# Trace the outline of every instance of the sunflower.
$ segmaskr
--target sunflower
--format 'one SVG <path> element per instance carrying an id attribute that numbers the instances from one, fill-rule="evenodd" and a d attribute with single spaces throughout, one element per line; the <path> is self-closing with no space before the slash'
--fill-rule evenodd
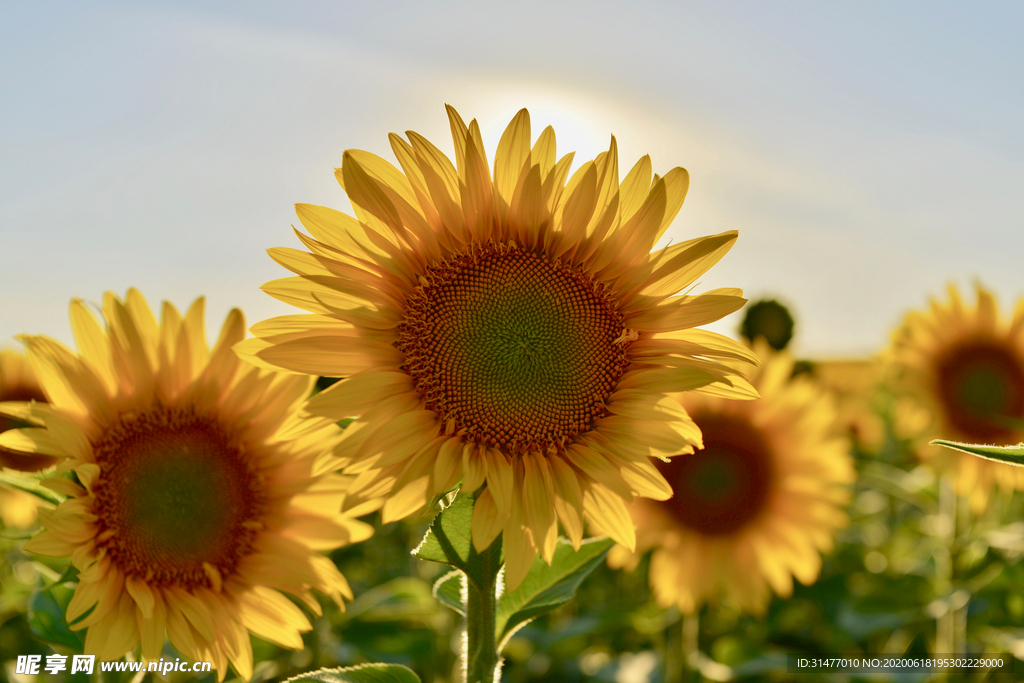
<path id="1" fill-rule="evenodd" d="M 423 509 L 434 495 L 456 486 L 480 492 L 473 515 L 473 543 L 482 550 L 503 532 L 507 586 L 517 586 L 538 553 L 551 562 L 559 519 L 576 547 L 581 542 L 584 518 L 599 520 L 620 541 L 632 547 L 635 537 L 625 504 L 635 495 L 665 498 L 672 492 L 649 458 L 699 447 L 701 435 L 671 393 L 701 388 L 751 397 L 750 386 L 716 358 L 746 358 L 750 353 L 726 337 L 693 328 L 737 310 L 745 302 L 737 288 L 674 297 L 720 259 L 736 241 L 735 231 L 693 239 L 650 253 L 682 205 L 690 180 L 681 167 L 652 177 L 650 158 L 642 158 L 620 184 L 616 144 L 578 169 L 566 183 L 573 155 L 556 158 L 554 130 L 546 128 L 532 145 L 529 113 L 521 109 L 500 139 L 491 175 L 476 120 L 468 124 L 449 106 L 456 165 L 419 134 L 389 137 L 402 171 L 369 152 L 348 150 L 336 175 L 354 207 L 355 218 L 320 206 L 298 205 L 298 218 L 313 237 L 295 231 L 309 252 L 271 248 L 271 257 L 298 275 L 265 284 L 268 294 L 311 312 L 262 321 L 237 351 L 260 362 L 294 371 L 346 377 L 311 400 L 309 411 L 333 419 L 354 417 L 337 452 L 354 480 L 351 499 L 383 497 L 383 521 L 402 518 Z"/>
<path id="2" fill-rule="evenodd" d="M 45 401 L 45 397 L 23 355 L 11 349 L 0 349 L 0 401 Z M 9 486 L 0 485 L 0 519 L 6 527 L 29 527 L 35 522 L 41 501 L 33 495 Z M 59 459 L 46 456 L 28 456 L 0 447 L 0 467 L 27 472 L 38 472 L 54 465 Z M 0 432 L 19 427 L 28 426 L 25 422 L 0 415 Z"/>
<path id="3" fill-rule="evenodd" d="M 45 395 L 23 355 L 11 349 L 0 349 L 0 402 L 11 401 L 31 401 L 46 402 Z M 37 472 L 52 466 L 57 462 L 58 458 L 34 455 L 25 455 L 0 447 L 0 466 L 27 472 Z M 0 414 L 0 432 L 19 427 L 28 426 L 25 422 Z"/>
<path id="4" fill-rule="evenodd" d="M 754 614 L 762 614 L 773 592 L 785 598 L 791 595 L 794 577 L 806 585 L 815 581 L 821 569 L 821 554 L 832 549 L 834 533 L 847 522 L 844 510 L 855 474 L 846 439 L 835 434 L 835 412 L 825 391 L 804 375 L 790 379 L 794 362 L 786 353 L 771 355 L 767 345 L 757 346 L 763 363 L 751 380 L 762 396 L 759 401 L 743 402 L 687 394 L 682 402 L 703 434 L 704 448 L 660 463 L 659 470 L 676 492 L 666 501 L 638 500 L 629 508 L 638 530 L 636 551 L 617 544 L 608 555 L 612 567 L 635 567 L 644 551 L 654 549 L 648 576 L 656 598 L 663 606 L 675 605 L 690 614 L 705 602 L 721 600 Z"/>
<path id="5" fill-rule="evenodd" d="M 813 374 L 817 382 L 831 393 L 836 400 L 838 415 L 837 422 L 859 447 L 869 452 L 877 452 L 882 446 L 886 437 L 886 426 L 877 409 L 879 385 L 882 379 L 882 365 L 877 358 L 867 359 L 827 359 L 813 362 Z"/>
<path id="6" fill-rule="evenodd" d="M 740 329 L 741 336 L 750 343 L 759 337 L 763 338 L 771 348 L 778 351 L 787 347 L 793 337 L 795 322 L 789 310 L 786 306 L 774 299 L 762 299 L 747 307 Z"/>
<path id="7" fill-rule="evenodd" d="M 84 649 L 104 660 L 119 658 L 141 641 L 142 657 L 158 659 L 166 636 L 181 653 L 195 660 L 212 662 L 222 680 L 229 661 L 243 679 L 251 678 L 253 661 L 249 632 L 287 648 L 303 648 L 300 632 L 312 628 L 300 609 L 278 591 L 294 595 L 318 615 L 321 608 L 309 589 L 316 588 L 339 602 L 352 596 L 346 581 L 328 558 L 317 552 L 367 538 L 373 530 L 361 522 L 323 511 L 342 504 L 344 484 L 329 453 L 342 431 L 328 419 L 303 416 L 299 408 L 312 387 L 312 378 L 269 372 L 243 362 L 230 349 L 245 336 L 242 313 L 232 310 L 212 351 L 205 342 L 203 298 L 196 301 L 184 316 L 165 302 L 159 324 L 141 294 L 131 289 L 123 302 L 108 292 L 102 305 L 106 328 L 79 299 L 71 302 L 71 320 L 79 354 L 44 336 L 24 336 L 30 361 L 50 403 L 3 403 L 0 410 L 36 426 L 0 434 L 0 443 L 13 451 L 62 458 L 56 472 L 75 476 L 50 478 L 47 485 L 68 498 L 53 511 L 40 511 L 41 532 L 24 545 L 27 551 L 58 557 L 69 556 L 81 575 L 66 616 L 73 629 L 88 628 Z"/>
<path id="8" fill-rule="evenodd" d="M 975 306 L 965 305 L 956 287 L 950 284 L 948 304 L 932 300 L 928 311 L 911 311 L 893 335 L 888 358 L 905 402 L 903 412 L 918 411 L 924 415 L 913 435 L 920 456 L 941 472 L 948 473 L 954 480 L 957 493 L 969 496 L 974 512 L 984 511 L 991 490 L 996 483 L 1005 491 L 1024 488 L 1024 470 L 950 449 L 926 445 L 929 440 L 939 438 L 965 442 L 1002 445 L 1015 444 L 1024 439 L 1024 301 L 1018 304 L 1009 325 L 1000 322 L 997 303 L 992 293 L 977 284 Z"/>
<path id="9" fill-rule="evenodd" d="M 23 529 L 31 526 L 36 522 L 39 508 L 45 504 L 33 495 L 21 490 L 0 484 L 0 519 L 5 527 Z"/>

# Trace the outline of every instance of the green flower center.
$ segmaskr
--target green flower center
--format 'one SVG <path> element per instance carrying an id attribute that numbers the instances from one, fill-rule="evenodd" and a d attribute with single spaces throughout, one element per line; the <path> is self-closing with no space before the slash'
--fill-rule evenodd
<path id="1" fill-rule="evenodd" d="M 759 516 L 768 503 L 774 480 L 773 457 L 768 443 L 761 431 L 740 416 L 697 412 L 692 417 L 702 431 L 705 448 L 690 454 L 676 455 L 668 463 L 658 462 L 658 468 L 673 487 L 675 495 L 663 504 L 679 522 L 698 533 L 713 536 L 737 532 Z"/>
<path id="2" fill-rule="evenodd" d="M 948 423 L 974 441 L 991 443 L 1017 441 L 1014 435 L 1018 432 L 1007 419 L 1024 419 L 1024 360 L 1008 342 L 981 337 L 969 340 L 948 349 L 937 359 L 935 375 L 943 411 Z"/>
<path id="3" fill-rule="evenodd" d="M 405 355 L 404 366 L 430 409 L 438 413 L 449 433 L 463 433 L 467 440 L 516 453 L 564 448 L 605 412 L 605 403 L 628 364 L 623 319 L 605 286 L 578 269 L 538 253 L 504 245 L 473 246 L 430 268 L 408 300 L 397 346 Z"/>
<path id="4" fill-rule="evenodd" d="M 264 502 L 257 477 L 218 424 L 189 412 L 159 408 L 122 421 L 107 431 L 93 449 L 102 474 L 93 487 L 100 543 L 125 575 L 141 576 L 154 585 L 211 586 L 211 573 L 224 577 L 232 572 L 239 559 L 250 552 Z"/>

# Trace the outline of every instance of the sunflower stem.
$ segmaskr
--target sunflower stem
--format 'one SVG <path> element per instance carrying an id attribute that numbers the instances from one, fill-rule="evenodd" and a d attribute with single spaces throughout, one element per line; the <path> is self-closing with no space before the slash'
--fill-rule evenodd
<path id="1" fill-rule="evenodd" d="M 668 626 L 664 631 L 665 651 L 665 672 L 664 679 L 665 683 L 688 683 L 684 674 L 687 664 L 683 634 L 684 628 L 683 621 L 686 615 L 681 615 L 679 619 Z"/>
<path id="2" fill-rule="evenodd" d="M 686 675 L 686 681 L 697 681 L 701 679 L 699 660 L 699 611 L 695 611 L 691 614 L 683 613 L 681 621 L 681 641 L 683 652 L 683 659 Z"/>
<path id="3" fill-rule="evenodd" d="M 955 539 L 955 532 L 957 499 L 953 483 L 948 476 L 942 476 L 939 483 L 939 534 L 941 542 L 935 553 L 936 577 L 936 592 L 946 598 L 947 604 L 944 612 L 937 617 L 935 654 L 956 655 L 955 632 L 955 612 L 951 603 L 951 595 L 953 583 L 953 564 L 952 549 Z"/>
<path id="4" fill-rule="evenodd" d="M 497 580 L 501 565 L 489 555 L 496 552 L 500 554 L 500 544 L 496 543 L 480 554 L 482 561 L 475 577 L 467 576 L 466 615 L 466 638 L 465 647 L 466 683 L 492 683 L 497 680 L 496 672 L 500 671 L 496 635 Z"/>

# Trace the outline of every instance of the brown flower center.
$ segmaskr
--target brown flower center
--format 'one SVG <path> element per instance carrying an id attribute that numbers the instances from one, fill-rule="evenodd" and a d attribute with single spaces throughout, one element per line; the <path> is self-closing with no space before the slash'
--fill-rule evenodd
<path id="1" fill-rule="evenodd" d="M 1024 420 L 1024 358 L 1006 341 L 993 338 L 977 337 L 952 346 L 944 351 L 938 358 L 935 365 L 935 374 L 939 396 L 946 421 L 965 436 L 975 442 L 998 443 L 1016 442 L 1015 434 L 1019 433 L 1008 420 Z"/>
<path id="2" fill-rule="evenodd" d="M 659 469 L 674 489 L 674 496 L 663 503 L 674 517 L 685 526 L 704 535 L 725 535 L 738 531 L 759 516 L 766 506 L 772 489 L 774 476 L 773 457 L 768 443 L 761 431 L 741 416 L 696 412 L 692 417 L 701 430 L 705 448 L 690 454 L 676 455 L 668 463 L 658 462 Z"/>
<path id="3" fill-rule="evenodd" d="M 185 410 L 157 407 L 149 412 L 127 418 L 107 431 L 93 449 L 102 473 L 93 487 L 99 544 L 106 549 L 109 557 L 126 575 L 142 577 L 150 584 L 186 587 L 211 586 L 232 573 L 239 559 L 251 551 L 265 502 L 259 475 L 248 466 L 246 459 L 216 422 Z"/>
<path id="4" fill-rule="evenodd" d="M 592 420 L 605 415 L 605 403 L 629 362 L 626 356 L 628 341 L 623 341 L 623 318 L 606 287 L 578 269 L 542 254 L 509 245 L 472 246 L 429 269 L 408 301 L 397 347 L 405 354 L 404 370 L 410 374 L 429 409 L 437 412 L 450 434 L 462 432 L 467 440 L 497 447 L 509 453 L 562 449 L 590 427 Z"/>

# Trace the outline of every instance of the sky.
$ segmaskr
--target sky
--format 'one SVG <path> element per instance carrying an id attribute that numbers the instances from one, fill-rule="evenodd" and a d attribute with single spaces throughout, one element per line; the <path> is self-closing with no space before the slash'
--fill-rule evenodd
<path id="1" fill-rule="evenodd" d="M 347 148 L 365 149 L 393 160 L 386 134 L 413 129 L 452 152 L 444 103 L 479 121 L 491 159 L 500 133 L 518 108 L 530 108 L 534 133 L 554 125 L 560 154 L 575 149 L 577 162 L 592 158 L 616 135 L 622 176 L 640 156 L 650 153 L 656 173 L 681 165 L 691 174 L 689 195 L 665 240 L 739 230 L 737 246 L 701 280 L 698 290 L 740 286 L 749 298 L 775 297 L 789 305 L 797 321 L 794 350 L 810 358 L 875 354 L 907 311 L 922 307 L 952 281 L 969 293 L 977 280 L 996 291 L 1005 314 L 1024 290 L 1024 94 L 1023 5 L 1018 3 L 886 2 L 407 2 L 7 2 L 0 5 L 0 348 L 21 333 L 46 334 L 71 343 L 66 305 L 74 297 L 99 303 L 104 292 L 138 287 L 154 306 L 166 298 L 181 308 L 205 294 L 211 337 L 231 307 L 241 307 L 250 323 L 297 311 L 258 290 L 268 280 L 290 275 L 264 253 L 272 246 L 302 247 L 291 230 L 297 201 L 351 210 L 332 173 Z M 735 336 L 742 312 L 710 327 Z"/>

